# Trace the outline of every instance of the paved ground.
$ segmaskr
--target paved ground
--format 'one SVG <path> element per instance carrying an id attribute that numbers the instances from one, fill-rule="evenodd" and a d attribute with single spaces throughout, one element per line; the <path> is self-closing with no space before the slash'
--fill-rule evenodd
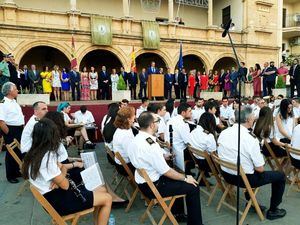
<path id="1" fill-rule="evenodd" d="M 7 182 L 5 178 L 4 157 L 3 151 L 0 155 L 0 162 L 3 164 L 0 167 L 0 225 L 44 225 L 51 224 L 50 218 L 38 203 L 33 199 L 32 195 L 28 189 L 20 196 L 16 196 L 20 184 L 11 184 Z M 284 196 L 283 202 L 281 206 L 286 209 L 288 213 L 286 217 L 282 219 L 274 221 L 265 220 L 261 222 L 255 213 L 249 213 L 244 223 L 244 224 L 255 225 L 259 224 L 286 225 L 299 225 L 300 217 L 299 213 L 300 205 L 300 193 L 292 192 L 289 197 Z M 201 193 L 202 213 L 205 225 L 215 225 L 219 224 L 226 225 L 231 225 L 235 224 L 235 216 L 234 212 L 225 208 L 221 209 L 220 213 L 216 213 L 215 209 L 220 196 L 219 192 L 209 207 L 206 207 L 207 197 Z M 140 216 L 145 210 L 144 202 L 138 197 L 135 202 L 129 213 L 125 213 L 123 209 L 112 210 L 112 213 L 116 216 L 116 225 L 135 225 L 140 224 L 139 219 Z M 107 179 L 109 183 L 112 176 L 112 167 L 107 162 L 105 153 L 103 151 L 103 145 L 99 144 L 97 148 L 97 152 L 99 163 L 106 179 Z M 267 206 L 269 205 L 270 189 L 270 184 L 259 191 L 258 198 L 260 203 Z M 93 224 L 91 215 L 81 219 L 79 224 L 89 225 Z M 153 209 L 157 219 L 161 215 L 160 208 Z M 149 220 L 145 220 L 145 224 L 150 225 Z M 73 156 L 75 152 L 70 151 L 69 154 Z M 169 222 L 164 224 L 170 224 Z"/>

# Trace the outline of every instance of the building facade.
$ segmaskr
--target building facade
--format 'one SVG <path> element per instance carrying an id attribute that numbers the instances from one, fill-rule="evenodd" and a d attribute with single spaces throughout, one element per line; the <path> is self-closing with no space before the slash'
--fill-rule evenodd
<path id="1" fill-rule="evenodd" d="M 229 18 L 233 18 L 234 28 L 231 32 L 233 40 L 236 46 L 239 60 L 244 61 L 248 67 L 271 60 L 279 63 L 281 59 L 282 35 L 282 21 L 283 2 L 279 0 L 209 0 L 198 1 L 172 0 L 151 1 L 145 0 L 25 0 L 0 0 L 0 51 L 4 53 L 10 52 L 14 54 L 16 62 L 21 66 L 35 64 L 40 68 L 45 65 L 50 66 L 57 64 L 63 67 L 69 67 L 72 56 L 71 38 L 73 33 L 75 38 L 75 53 L 80 69 L 84 66 L 94 66 L 98 69 L 105 64 L 109 69 L 123 66 L 128 72 L 131 64 L 131 54 L 134 46 L 138 71 L 149 65 L 153 59 L 159 67 L 175 69 L 179 58 L 179 49 L 180 41 L 183 45 L 183 54 L 184 66 L 190 69 L 209 70 L 230 67 L 235 65 L 234 56 L 228 38 L 222 38 L 222 30 L 220 25 Z M 93 15 L 111 16 L 112 20 L 112 44 L 108 46 L 94 45 L 91 40 L 91 19 Z M 160 48 L 155 50 L 144 49 L 142 24 L 142 20 L 158 21 L 160 38 Z M 179 17 L 184 24 L 178 24 Z M 149 5 L 155 1 L 158 5 Z"/>

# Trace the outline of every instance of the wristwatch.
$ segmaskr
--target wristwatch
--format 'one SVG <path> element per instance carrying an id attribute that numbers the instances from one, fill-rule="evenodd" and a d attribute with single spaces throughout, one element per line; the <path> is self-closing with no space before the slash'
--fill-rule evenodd
<path id="1" fill-rule="evenodd" d="M 183 181 L 186 182 L 187 180 L 187 176 L 185 174 L 185 177 Z"/>

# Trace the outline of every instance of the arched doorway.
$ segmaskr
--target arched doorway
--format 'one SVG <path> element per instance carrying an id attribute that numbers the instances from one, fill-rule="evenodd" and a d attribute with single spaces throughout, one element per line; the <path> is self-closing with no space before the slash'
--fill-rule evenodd
<path id="1" fill-rule="evenodd" d="M 66 55 L 64 53 L 57 49 L 52 47 L 46 46 L 38 46 L 32 48 L 26 52 L 23 56 L 20 61 L 20 66 L 22 67 L 26 64 L 29 68 L 31 64 L 35 64 L 37 69 L 41 71 L 42 71 L 44 66 L 48 66 L 50 70 L 51 69 L 52 69 L 54 65 L 58 65 L 61 68 L 66 67 L 64 68 L 69 68 L 70 66 L 70 62 Z"/>
<path id="2" fill-rule="evenodd" d="M 152 61 L 154 61 L 156 65 L 157 68 L 163 68 L 165 73 L 166 71 L 166 67 L 167 67 L 166 63 L 163 58 L 159 55 L 155 53 L 144 53 L 140 55 L 136 58 L 136 62 L 137 72 L 140 73 L 143 67 L 147 69 L 150 65 Z"/>
<path id="3" fill-rule="evenodd" d="M 197 69 L 196 70 L 201 72 L 201 73 L 206 70 L 205 66 L 202 59 L 199 56 L 191 54 L 189 54 L 184 56 L 183 57 L 183 67 L 185 68 L 186 72 L 188 72 L 191 70 Z M 178 63 L 180 62 L 177 62 L 176 68 L 178 68 Z"/>
<path id="4" fill-rule="evenodd" d="M 94 66 L 97 71 L 100 71 L 102 66 L 106 66 L 107 71 L 110 72 L 114 67 L 119 73 L 120 67 L 122 67 L 123 66 L 121 62 L 117 56 L 113 53 L 107 50 L 103 50 L 97 49 L 98 50 L 94 50 L 86 54 L 83 58 L 80 64 L 80 68 L 78 69 L 82 70 L 83 67 L 86 66 L 88 70 L 89 70 L 91 66 Z"/>
<path id="5" fill-rule="evenodd" d="M 231 70 L 232 67 L 236 67 L 237 65 L 235 59 L 231 57 L 222 57 L 224 58 L 220 58 L 215 64 L 213 68 L 214 72 L 216 69 L 219 73 L 221 69 L 223 69 L 227 70 L 227 69 Z"/>

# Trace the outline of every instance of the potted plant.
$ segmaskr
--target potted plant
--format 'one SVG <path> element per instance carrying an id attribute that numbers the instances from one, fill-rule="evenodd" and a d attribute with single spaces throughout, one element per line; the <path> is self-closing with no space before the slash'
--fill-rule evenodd
<path id="1" fill-rule="evenodd" d="M 115 101 L 121 101 L 122 99 L 126 99 L 130 101 L 131 99 L 131 97 L 130 90 L 127 90 L 127 86 L 124 80 L 122 75 L 120 75 L 119 78 L 117 86 L 117 91 L 113 91 L 112 94 L 112 100 Z"/>

